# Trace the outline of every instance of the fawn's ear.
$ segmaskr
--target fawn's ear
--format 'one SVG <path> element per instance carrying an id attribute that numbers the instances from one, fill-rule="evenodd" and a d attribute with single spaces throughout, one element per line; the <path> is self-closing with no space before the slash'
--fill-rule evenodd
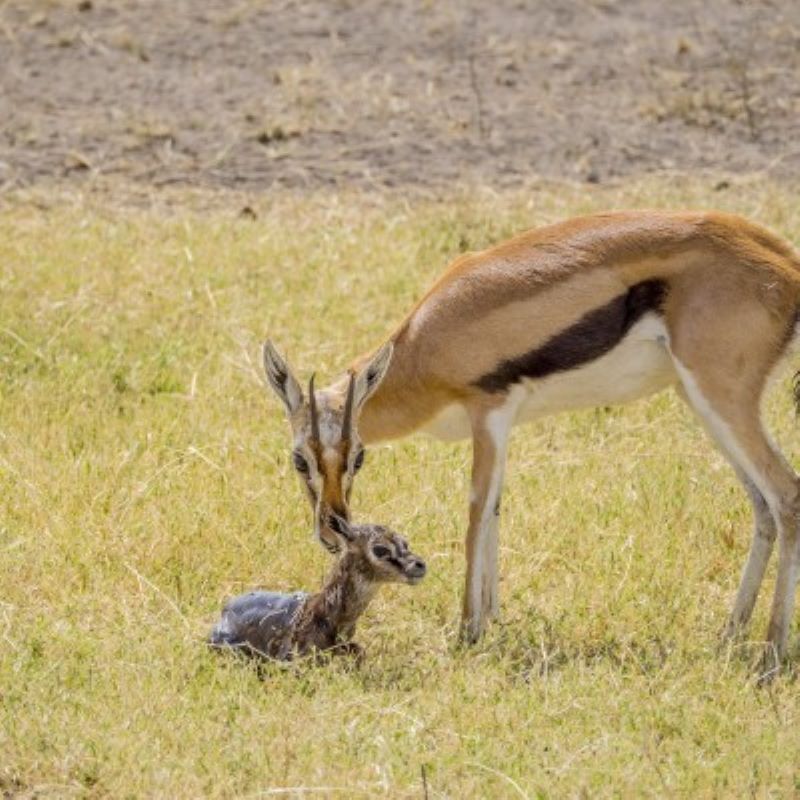
<path id="1" fill-rule="evenodd" d="M 355 541 L 356 537 L 355 532 L 347 521 L 338 514 L 331 512 L 328 516 L 328 528 L 333 531 L 342 542 L 346 545 Z"/>
<path id="2" fill-rule="evenodd" d="M 385 375 L 391 361 L 393 350 L 393 343 L 389 341 L 381 347 L 372 359 L 361 370 L 355 378 L 354 395 L 354 406 L 358 410 L 378 387 Z"/>
<path id="3" fill-rule="evenodd" d="M 284 404 L 289 415 L 293 415 L 301 406 L 303 402 L 303 395 L 299 384 L 292 373 L 287 363 L 277 351 L 271 341 L 267 340 L 263 346 L 263 359 L 266 376 L 272 388 Z"/>

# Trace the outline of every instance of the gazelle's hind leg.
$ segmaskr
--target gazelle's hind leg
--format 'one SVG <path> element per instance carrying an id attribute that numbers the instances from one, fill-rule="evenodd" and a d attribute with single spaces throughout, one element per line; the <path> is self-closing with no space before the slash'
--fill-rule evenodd
<path id="1" fill-rule="evenodd" d="M 723 442 L 717 441 L 718 446 L 731 463 L 750 500 L 754 516 L 753 537 L 748 557 L 741 577 L 734 604 L 723 633 L 724 640 L 730 640 L 745 629 L 750 620 L 769 560 L 771 556 L 777 532 L 776 522 L 764 497 L 756 486 L 730 452 L 726 452 Z M 678 395 L 692 408 L 692 402 L 680 383 L 676 388 Z M 700 420 L 716 441 L 716 436 L 700 416 Z"/>
<path id="2" fill-rule="evenodd" d="M 682 361 L 680 352 L 672 351 L 685 396 L 719 446 L 740 473 L 746 476 L 745 487 L 752 485 L 751 494 L 757 517 L 757 531 L 742 578 L 730 624 L 733 630 L 746 621 L 752 610 L 771 551 L 774 536 L 761 503 L 763 499 L 776 524 L 779 541 L 778 572 L 767 635 L 766 665 L 772 668 L 785 654 L 789 628 L 793 612 L 798 562 L 798 520 L 800 516 L 800 483 L 796 475 L 765 434 L 760 420 L 759 403 L 765 381 L 764 370 L 742 368 L 741 364 L 725 363 L 726 359 L 709 360 L 690 366 Z"/>
<path id="3" fill-rule="evenodd" d="M 754 513 L 754 530 L 750 551 L 741 578 L 733 608 L 724 631 L 724 639 L 731 639 L 744 629 L 749 622 L 772 551 L 777 532 L 775 520 L 764 497 L 755 485 L 740 468 L 736 466 L 736 471 L 750 498 Z"/>

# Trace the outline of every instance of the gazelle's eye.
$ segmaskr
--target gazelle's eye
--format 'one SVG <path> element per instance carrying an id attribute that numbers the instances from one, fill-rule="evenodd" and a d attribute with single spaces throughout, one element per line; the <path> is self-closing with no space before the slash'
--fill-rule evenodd
<path id="1" fill-rule="evenodd" d="M 309 471 L 309 467 L 308 463 L 304 457 L 298 452 L 294 452 L 292 456 L 295 468 L 299 473 L 308 475 Z"/>
<path id="2" fill-rule="evenodd" d="M 357 455 L 354 461 L 353 468 L 354 472 L 358 472 L 363 465 L 365 456 L 365 452 L 362 448 Z"/>
<path id="3" fill-rule="evenodd" d="M 391 555 L 391 551 L 386 546 L 377 545 L 372 548 L 372 552 L 375 557 L 379 559 L 386 559 Z"/>

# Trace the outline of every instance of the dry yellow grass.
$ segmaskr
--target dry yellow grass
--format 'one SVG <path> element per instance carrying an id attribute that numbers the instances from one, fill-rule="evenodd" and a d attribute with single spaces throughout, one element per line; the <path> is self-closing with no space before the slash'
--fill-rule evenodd
<path id="1" fill-rule="evenodd" d="M 413 438 L 371 451 L 352 500 L 358 517 L 397 526 L 429 561 L 430 575 L 418 588 L 390 587 L 376 600 L 360 630 L 369 655 L 363 668 L 275 667 L 260 681 L 254 670 L 207 653 L 202 639 L 223 598 L 247 587 L 312 588 L 326 569 L 326 555 L 309 540 L 310 513 L 293 476 L 281 409 L 261 385 L 257 344 L 269 332 L 301 369 L 330 378 L 354 354 L 378 341 L 460 248 L 476 248 L 534 224 L 594 209 L 629 206 L 715 206 L 742 212 L 800 242 L 800 209 L 790 188 L 752 182 L 714 193 L 707 184 L 665 179 L 600 190 L 541 186 L 523 194 L 465 193 L 445 202 L 405 202 L 366 197 L 261 200 L 256 220 L 239 219 L 224 197 L 213 210 L 160 212 L 114 209 L 89 201 L 41 209 L 20 198 L 0 211 L 0 791 L 24 797 L 307 797 L 424 797 L 439 797 L 686 796 L 788 796 L 800 791 L 800 700 L 791 675 L 759 691 L 748 664 L 764 625 L 763 597 L 750 643 L 718 655 L 717 641 L 749 542 L 750 510 L 730 471 L 671 393 L 629 407 L 563 415 L 516 430 L 501 524 L 502 621 L 477 648 L 456 648 L 469 447 Z M 800 455 L 800 440 L 784 385 L 770 396 L 769 418 L 788 455 Z"/>

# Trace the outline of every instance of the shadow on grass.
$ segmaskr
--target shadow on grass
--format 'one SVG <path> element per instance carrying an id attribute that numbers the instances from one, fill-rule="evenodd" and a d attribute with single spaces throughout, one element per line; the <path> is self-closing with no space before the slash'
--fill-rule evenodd
<path id="1" fill-rule="evenodd" d="M 610 668 L 624 675 L 654 677 L 662 673 L 684 672 L 704 664 L 717 664 L 719 673 L 730 672 L 755 685 L 764 684 L 759 668 L 765 645 L 762 641 L 742 639 L 723 644 L 717 639 L 691 644 L 685 640 L 646 631 L 636 632 L 630 636 L 608 635 L 584 637 L 561 621 L 537 614 L 523 620 L 495 624 L 485 641 L 474 647 L 459 647 L 463 657 L 484 657 L 494 659 L 510 680 L 526 683 L 546 679 L 577 667 L 587 669 Z M 798 675 L 797 663 L 800 658 L 800 640 L 774 678 L 783 682 L 796 683 Z"/>

